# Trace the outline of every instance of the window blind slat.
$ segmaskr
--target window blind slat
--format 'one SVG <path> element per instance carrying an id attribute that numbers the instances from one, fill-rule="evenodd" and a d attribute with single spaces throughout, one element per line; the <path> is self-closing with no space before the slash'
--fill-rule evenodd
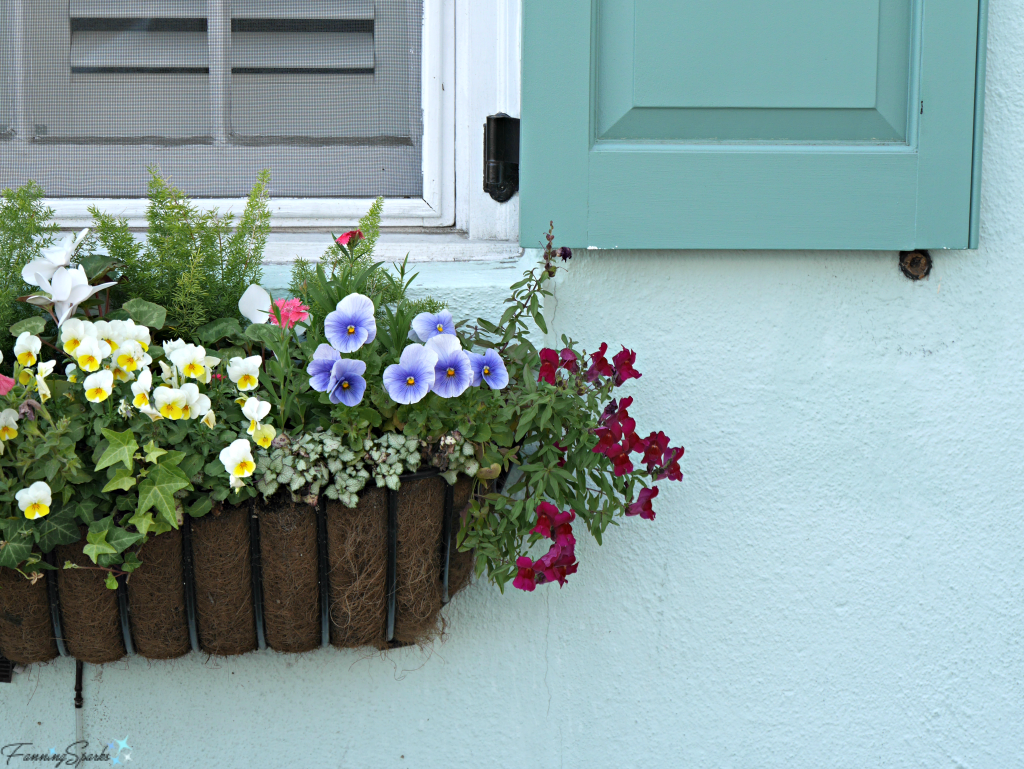
<path id="1" fill-rule="evenodd" d="M 70 0 L 70 15 L 73 19 L 77 17 L 100 18 L 206 18 L 206 0 Z"/>
<path id="2" fill-rule="evenodd" d="M 290 19 L 314 18 L 319 19 L 374 19 L 374 0 L 278 0 L 271 2 L 264 0 L 234 0 L 232 7 L 232 18 Z"/>
<path id="3" fill-rule="evenodd" d="M 71 55 L 72 73 L 99 72 L 119 73 L 124 72 L 190 72 L 205 71 L 208 65 L 208 50 L 205 32 L 157 32 L 128 30 L 130 31 L 92 31 L 76 32 L 72 34 Z"/>

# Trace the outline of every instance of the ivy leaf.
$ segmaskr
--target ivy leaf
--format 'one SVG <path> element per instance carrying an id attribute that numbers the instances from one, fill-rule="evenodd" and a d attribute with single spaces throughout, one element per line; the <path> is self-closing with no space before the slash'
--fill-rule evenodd
<path id="1" fill-rule="evenodd" d="M 96 465 L 97 470 L 111 466 L 122 461 L 129 472 L 133 466 L 133 457 L 135 452 L 139 447 L 130 429 L 120 433 L 103 427 L 102 432 L 109 444 L 106 450 L 100 458 Z"/>
<path id="2" fill-rule="evenodd" d="M 51 514 L 40 521 L 37 531 L 40 550 L 45 553 L 49 552 L 58 545 L 72 544 L 80 539 L 80 530 L 74 519 L 74 512 L 70 509 L 66 509 L 57 513 Z"/>
<path id="3" fill-rule="evenodd" d="M 160 305 L 138 298 L 134 298 L 121 306 L 135 322 L 155 330 L 161 329 L 164 325 L 166 320 L 166 309 Z"/>
<path id="4" fill-rule="evenodd" d="M 12 325 L 9 330 L 12 336 L 16 337 L 25 332 L 35 335 L 39 335 L 44 332 L 46 325 L 46 318 L 39 316 L 34 316 L 22 320 Z"/>
<path id="5" fill-rule="evenodd" d="M 170 467 L 179 465 L 187 456 L 185 452 L 174 450 L 164 452 L 165 456 L 160 459 L 159 463 L 161 466 Z"/>
<path id="6" fill-rule="evenodd" d="M 131 572 L 139 568 L 142 564 L 135 552 L 129 552 L 125 553 L 122 566 L 122 570 L 126 572 Z"/>
<path id="7" fill-rule="evenodd" d="M 136 512 L 128 521 L 129 524 L 135 527 L 142 537 L 146 537 L 155 524 L 153 516 L 150 512 L 142 513 Z"/>
<path id="8" fill-rule="evenodd" d="M 74 508 L 74 517 L 82 522 L 86 524 L 90 524 L 95 520 L 94 511 L 98 503 L 94 500 L 86 500 L 77 503 Z"/>
<path id="9" fill-rule="evenodd" d="M 186 476 L 190 478 L 194 476 L 201 471 L 204 461 L 203 456 L 197 452 L 189 455 L 179 463 L 179 467 Z"/>
<path id="10" fill-rule="evenodd" d="M 105 584 L 106 588 L 112 590 L 116 590 L 118 586 L 117 579 L 112 573 L 108 573 L 105 579 Z"/>
<path id="11" fill-rule="evenodd" d="M 145 460 L 150 463 L 156 463 L 159 457 L 167 453 L 165 450 L 156 446 L 154 441 L 150 440 L 143 448 Z"/>
<path id="12" fill-rule="evenodd" d="M 0 548 L 0 567 L 15 568 L 29 557 L 32 547 L 32 539 L 23 537 L 15 540 L 7 540 Z"/>
<path id="13" fill-rule="evenodd" d="M 142 535 L 138 533 L 133 533 L 121 528 L 113 527 L 107 534 L 108 544 L 116 549 L 119 554 L 142 539 Z"/>
<path id="14" fill-rule="evenodd" d="M 152 470 L 149 475 L 139 486 L 138 513 L 144 513 L 150 509 L 155 507 L 161 518 L 174 528 L 177 528 L 174 492 L 191 487 L 191 483 L 178 467 L 170 467 L 163 465 L 157 465 Z"/>
<path id="15" fill-rule="evenodd" d="M 83 551 L 94 563 L 98 563 L 100 556 L 106 554 L 117 554 L 116 548 L 106 542 L 107 531 L 101 531 L 97 532 L 91 531 L 87 535 L 87 544 L 83 547 Z"/>
<path id="16" fill-rule="evenodd" d="M 125 491 L 136 485 L 136 478 L 132 475 L 130 471 L 120 467 L 114 476 L 102 489 L 103 492 L 109 492 L 115 490 L 120 490 Z"/>

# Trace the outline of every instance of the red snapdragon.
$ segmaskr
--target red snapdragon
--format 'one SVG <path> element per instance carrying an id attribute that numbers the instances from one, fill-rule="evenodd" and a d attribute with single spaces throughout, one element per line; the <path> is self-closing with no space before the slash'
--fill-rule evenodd
<path id="1" fill-rule="evenodd" d="M 634 516 L 639 515 L 642 519 L 653 520 L 655 517 L 655 513 L 652 508 L 651 501 L 659 494 L 659 490 L 657 486 L 650 488 L 644 488 L 640 490 L 637 501 L 629 505 L 626 514 L 628 516 Z"/>
<path id="2" fill-rule="evenodd" d="M 530 534 L 539 534 L 554 541 L 547 553 L 534 561 L 525 555 L 516 560 L 517 574 L 513 581 L 513 587 L 532 592 L 537 584 L 557 581 L 560 586 L 565 584 L 567 577 L 577 572 L 578 566 L 575 556 L 575 546 L 576 542 L 572 529 L 572 524 L 577 514 L 572 510 L 562 512 L 554 505 L 548 502 L 542 502 L 536 508 L 537 522 Z"/>

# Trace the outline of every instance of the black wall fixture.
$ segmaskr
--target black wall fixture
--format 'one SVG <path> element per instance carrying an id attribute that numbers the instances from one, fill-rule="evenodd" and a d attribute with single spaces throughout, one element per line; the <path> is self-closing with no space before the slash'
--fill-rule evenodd
<path id="1" fill-rule="evenodd" d="M 520 120 L 502 113 L 487 117 L 484 129 L 484 189 L 495 201 L 503 203 L 511 199 L 519 189 Z"/>

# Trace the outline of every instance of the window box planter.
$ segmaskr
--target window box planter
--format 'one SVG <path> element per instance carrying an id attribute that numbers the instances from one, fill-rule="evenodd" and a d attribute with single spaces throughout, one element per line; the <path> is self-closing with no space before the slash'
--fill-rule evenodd
<path id="1" fill-rule="evenodd" d="M 50 591 L 45 579 L 33 584 L 9 569 L 0 569 L 0 654 L 20 664 L 46 662 L 64 653 L 86 662 L 103 665 L 133 653 L 151 659 L 174 659 L 192 650 L 219 656 L 244 654 L 265 646 L 286 654 L 310 651 L 328 643 L 340 648 L 373 647 L 379 649 L 429 642 L 439 634 L 439 615 L 445 601 L 470 582 L 474 556 L 452 549 L 453 519 L 469 505 L 473 482 L 463 475 L 452 488 L 433 471 L 403 476 L 400 490 L 367 489 L 354 509 L 329 501 L 319 507 L 293 503 L 283 494 L 253 505 L 229 506 L 151 539 L 143 547 L 144 564 L 112 591 L 104 585 L 104 572 L 88 568 L 49 571 Z M 58 547 L 53 562 L 93 566 L 83 551 L 84 534 L 81 542 Z M 56 596 L 56 619 L 50 600 Z"/>

